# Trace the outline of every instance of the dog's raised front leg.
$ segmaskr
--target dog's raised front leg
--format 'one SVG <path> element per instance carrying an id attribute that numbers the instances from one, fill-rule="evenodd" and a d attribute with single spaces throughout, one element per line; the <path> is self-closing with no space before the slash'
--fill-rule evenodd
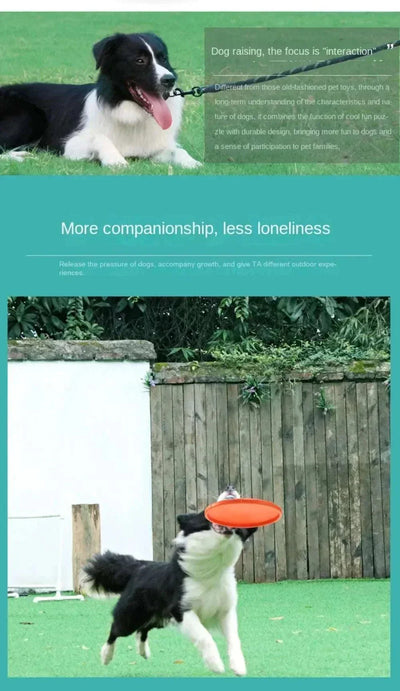
<path id="1" fill-rule="evenodd" d="M 216 673 L 224 673 L 224 666 L 218 651 L 216 644 L 208 630 L 204 627 L 199 618 L 192 610 L 184 613 L 182 622 L 180 625 L 180 629 L 191 641 L 199 650 L 205 663 L 209 669 Z"/>
<path id="2" fill-rule="evenodd" d="M 237 613 L 235 608 L 231 608 L 228 612 L 220 618 L 220 623 L 222 631 L 227 641 L 230 664 L 231 669 L 236 675 L 241 676 L 246 675 L 246 663 L 242 652 L 238 629 Z"/>

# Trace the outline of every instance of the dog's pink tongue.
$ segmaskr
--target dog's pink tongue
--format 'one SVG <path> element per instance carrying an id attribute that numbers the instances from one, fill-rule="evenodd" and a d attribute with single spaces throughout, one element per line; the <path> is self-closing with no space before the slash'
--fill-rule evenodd
<path id="1" fill-rule="evenodd" d="M 169 108 L 166 101 L 161 97 L 145 92 L 146 97 L 152 106 L 152 115 L 163 130 L 167 129 L 171 126 L 172 122 L 172 116 Z"/>

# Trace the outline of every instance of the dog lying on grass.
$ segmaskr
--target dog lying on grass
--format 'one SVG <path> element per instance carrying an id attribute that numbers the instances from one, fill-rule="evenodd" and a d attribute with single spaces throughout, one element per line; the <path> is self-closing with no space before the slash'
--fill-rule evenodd
<path id="1" fill-rule="evenodd" d="M 104 166 L 128 166 L 127 158 L 141 158 L 191 168 L 201 165 L 176 143 L 182 117 L 183 97 L 171 97 L 176 80 L 176 73 L 170 64 L 166 44 L 154 34 L 115 34 L 96 43 L 93 50 L 99 75 L 97 83 L 80 85 L 41 83 L 18 84 L 0 87 L 0 148 L 16 161 L 22 161 L 27 152 L 21 149 L 33 146 L 60 154 L 71 160 L 98 160 Z"/>

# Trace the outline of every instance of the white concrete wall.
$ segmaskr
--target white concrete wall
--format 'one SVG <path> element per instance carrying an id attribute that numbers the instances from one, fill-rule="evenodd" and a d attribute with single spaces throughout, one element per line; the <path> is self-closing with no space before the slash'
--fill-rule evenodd
<path id="1" fill-rule="evenodd" d="M 120 362 L 10 361 L 9 365 L 8 444 L 9 499 L 8 516 L 55 514 L 65 513 L 62 589 L 72 589 L 72 551 L 71 504 L 96 503 L 100 505 L 102 549 L 133 554 L 139 558 L 152 558 L 150 417 L 149 394 L 142 381 L 150 366 L 144 362 Z M 57 557 L 57 521 L 50 520 L 9 521 L 9 586 L 55 583 Z"/>

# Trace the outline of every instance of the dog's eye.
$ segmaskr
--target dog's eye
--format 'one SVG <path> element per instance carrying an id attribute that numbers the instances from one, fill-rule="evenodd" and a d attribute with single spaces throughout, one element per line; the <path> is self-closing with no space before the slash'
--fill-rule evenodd
<path id="1" fill-rule="evenodd" d="M 137 63 L 135 64 L 145 64 L 145 59 L 141 57 L 137 58 L 135 62 Z"/>
<path id="2" fill-rule="evenodd" d="M 156 56 L 158 61 L 166 61 L 166 56 L 162 53 L 158 53 L 160 54 L 156 54 L 158 55 Z"/>

